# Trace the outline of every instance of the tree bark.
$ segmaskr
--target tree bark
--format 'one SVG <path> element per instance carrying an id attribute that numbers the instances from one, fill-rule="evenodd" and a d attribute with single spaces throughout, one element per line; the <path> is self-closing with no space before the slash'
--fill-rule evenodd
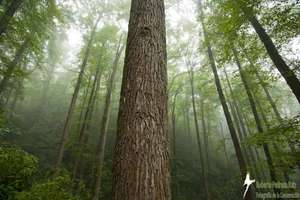
<path id="1" fill-rule="evenodd" d="M 297 99 L 300 104 L 300 82 L 295 73 L 290 68 L 283 59 L 272 40 L 258 20 L 254 14 L 242 5 L 240 4 L 240 7 L 243 12 L 255 30 L 266 49 L 269 56 L 280 73 L 286 81 L 292 91 Z M 239 3 L 241 2 L 239 1 L 241 0 L 234 0 Z"/>
<path id="2" fill-rule="evenodd" d="M 77 99 L 80 88 L 85 71 L 88 60 L 90 54 L 90 50 L 93 42 L 96 31 L 97 26 L 100 20 L 100 15 L 99 15 L 92 29 L 88 43 L 85 52 L 84 56 L 83 61 L 80 67 L 80 71 L 77 80 L 75 87 L 69 107 L 67 115 L 65 121 L 63 129 L 61 142 L 56 162 L 54 168 L 54 174 L 55 176 L 59 174 L 60 169 L 64 154 L 65 146 L 67 144 L 69 136 L 69 130 L 71 121 L 76 104 Z"/>
<path id="3" fill-rule="evenodd" d="M 241 78 L 242 81 L 247 94 L 250 105 L 255 121 L 257 130 L 259 133 L 263 133 L 263 127 L 259 116 L 257 110 L 254 98 L 251 92 L 251 90 L 245 75 L 244 74 L 241 67 L 240 61 L 239 61 L 237 52 L 233 45 L 232 44 L 232 49 L 234 57 L 234 59 L 238 67 Z M 263 145 L 263 147 L 264 151 L 268 165 L 271 179 L 273 181 L 277 181 L 275 170 L 269 147 L 265 142 Z"/>
<path id="4" fill-rule="evenodd" d="M 7 87 L 7 85 L 13 74 L 13 73 L 18 65 L 21 61 L 24 56 L 24 55 L 29 43 L 29 39 L 27 38 L 21 45 L 19 49 L 16 52 L 14 58 L 9 64 L 7 67 L 7 69 L 4 73 L 3 78 L 0 83 L 0 96 L 1 96 Z"/>
<path id="5" fill-rule="evenodd" d="M 119 61 L 120 58 L 123 51 L 123 47 L 125 47 L 120 43 L 122 42 L 121 37 L 119 43 L 119 44 L 117 49 L 115 58 L 112 69 L 111 75 L 109 81 L 108 81 L 106 97 L 104 107 L 100 129 L 100 134 L 96 150 L 95 159 L 95 174 L 94 189 L 93 200 L 98 200 L 100 195 L 101 187 L 102 170 L 104 163 L 105 148 L 106 144 L 107 133 L 107 129 L 109 120 L 110 112 L 110 108 L 115 79 L 116 74 Z"/>
<path id="6" fill-rule="evenodd" d="M 165 21 L 164 0 L 132 0 L 128 33 L 127 45 L 123 75 L 118 122 L 118 127 L 113 168 L 113 200 L 171 200 L 170 183 L 170 165 L 168 147 L 169 145 L 167 129 L 168 120 L 167 103 L 167 66 Z"/>
<path id="7" fill-rule="evenodd" d="M 6 32 L 8 26 L 10 21 L 13 17 L 17 11 L 21 6 L 21 4 L 25 1 L 23 0 L 12 0 L 10 4 L 7 8 L 4 13 L 0 19 L 0 36 L 1 38 L 2 34 Z"/>

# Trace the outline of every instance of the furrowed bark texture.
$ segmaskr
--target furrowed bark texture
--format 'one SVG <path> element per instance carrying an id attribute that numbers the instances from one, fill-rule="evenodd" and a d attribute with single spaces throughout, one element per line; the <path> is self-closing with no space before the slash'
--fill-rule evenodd
<path id="1" fill-rule="evenodd" d="M 127 45 L 123 75 L 118 122 L 117 139 L 115 149 L 115 154 L 113 168 L 113 189 L 112 200 L 167 200 L 171 199 L 170 190 L 170 165 L 168 148 L 167 119 L 167 73 L 165 23 L 164 0 L 132 0 L 131 7 Z"/>

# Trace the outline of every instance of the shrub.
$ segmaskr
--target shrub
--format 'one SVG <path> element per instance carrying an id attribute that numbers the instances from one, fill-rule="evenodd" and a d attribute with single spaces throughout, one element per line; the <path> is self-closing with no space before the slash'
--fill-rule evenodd
<path id="1" fill-rule="evenodd" d="M 11 146 L 2 146 L 0 149 L 0 200 L 12 199 L 15 193 L 20 191 L 24 189 L 30 185 L 30 180 L 32 176 L 36 173 L 37 169 L 37 159 L 33 156 L 22 150 Z"/>

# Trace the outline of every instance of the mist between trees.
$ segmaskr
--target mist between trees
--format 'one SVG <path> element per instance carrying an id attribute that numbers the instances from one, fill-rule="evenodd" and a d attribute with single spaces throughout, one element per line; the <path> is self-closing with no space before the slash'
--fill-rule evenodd
<path id="1" fill-rule="evenodd" d="M 286 196 L 296 196 L 299 192 L 300 170 L 300 85 L 299 76 L 300 70 L 299 1 L 259 0 L 254 1 L 236 0 L 113 0 L 109 1 L 91 0 L 0 0 L 0 200 L 7 200 L 224 200 L 241 200 L 248 186 L 244 199 L 253 200 L 261 194 L 273 194 L 274 198 L 280 199 Z M 292 188 L 277 188 L 278 184 L 296 186 Z M 273 187 L 261 188 L 266 183 L 272 183 Z M 258 184 L 251 184 L 255 180 Z"/>

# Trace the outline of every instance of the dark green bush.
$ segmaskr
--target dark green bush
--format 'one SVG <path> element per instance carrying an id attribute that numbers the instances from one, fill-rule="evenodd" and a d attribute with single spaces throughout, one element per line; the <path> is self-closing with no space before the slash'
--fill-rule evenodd
<path id="1" fill-rule="evenodd" d="M 33 185 L 28 191 L 24 191 L 17 194 L 16 196 L 16 200 L 79 200 L 79 198 L 73 196 L 71 192 L 72 188 L 72 183 L 71 179 L 67 176 L 60 176 L 49 180 L 44 183 L 38 183 Z"/>
<path id="2" fill-rule="evenodd" d="M 37 163 L 38 163 L 37 159 L 33 156 L 20 149 L 11 146 L 7 146 L 2 145 L 0 148 L 0 199 L 3 200 L 9 199 L 13 199 L 14 194 L 24 189 L 30 185 L 30 180 L 32 176 L 36 173 L 37 169 Z"/>

